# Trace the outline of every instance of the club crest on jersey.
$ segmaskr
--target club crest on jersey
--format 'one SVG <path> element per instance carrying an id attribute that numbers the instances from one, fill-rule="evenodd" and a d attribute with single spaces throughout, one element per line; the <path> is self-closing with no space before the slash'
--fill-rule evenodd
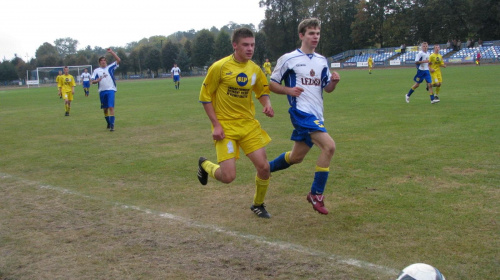
<path id="1" fill-rule="evenodd" d="M 301 78 L 301 82 L 303 85 L 320 86 L 321 86 L 321 81 L 320 79 L 315 77 L 315 72 L 312 68 L 309 73 L 311 77 L 303 77 Z"/>
<path id="2" fill-rule="evenodd" d="M 245 73 L 241 73 L 236 76 L 236 80 L 237 84 L 241 87 L 244 87 L 248 82 L 248 77 Z"/>

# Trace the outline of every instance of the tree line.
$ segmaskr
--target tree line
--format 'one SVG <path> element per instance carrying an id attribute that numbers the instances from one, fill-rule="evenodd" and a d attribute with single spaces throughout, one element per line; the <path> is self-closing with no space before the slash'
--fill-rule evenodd
<path id="1" fill-rule="evenodd" d="M 123 74 L 130 73 L 136 74 L 168 72 L 175 61 L 185 73 L 194 67 L 204 67 L 223 57 L 232 53 L 230 37 L 233 30 L 240 27 L 247 27 L 255 31 L 256 41 L 254 60 L 261 65 L 267 57 L 273 62 L 281 55 L 294 49 L 299 45 L 297 26 L 302 19 L 315 16 L 322 21 L 321 38 L 317 51 L 325 56 L 331 56 L 347 50 L 358 49 L 392 47 L 403 44 L 415 45 L 423 41 L 431 43 L 442 43 L 452 39 L 458 39 L 464 42 L 469 39 L 486 41 L 500 39 L 500 1 L 496 0 L 301 0 L 261 0 L 259 5 L 265 8 L 265 17 L 257 28 L 252 24 L 239 24 L 231 22 L 220 29 L 213 27 L 211 29 L 180 31 L 168 36 L 154 36 L 122 46 L 113 47 L 123 60 L 116 72 Z M 98 67 L 97 58 L 106 53 L 105 48 L 88 46 L 77 51 L 78 41 L 71 38 L 60 38 L 51 43 L 45 42 L 37 50 L 33 59 L 25 61 L 16 55 L 12 60 L 4 60 L 0 65 L 0 81 L 10 81 L 25 77 L 26 71 L 40 67 L 70 65 L 92 65 Z"/>

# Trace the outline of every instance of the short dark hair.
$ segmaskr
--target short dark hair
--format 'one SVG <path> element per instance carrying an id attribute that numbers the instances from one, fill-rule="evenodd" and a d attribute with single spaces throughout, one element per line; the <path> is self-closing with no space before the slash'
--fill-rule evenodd
<path id="1" fill-rule="evenodd" d="M 314 18 L 307 18 L 309 19 L 305 19 L 299 23 L 298 30 L 299 33 L 304 35 L 307 29 L 308 28 L 317 28 L 315 27 L 321 28 L 321 24 L 319 20 L 320 19 Z"/>
<path id="2" fill-rule="evenodd" d="M 98 62 L 99 62 L 104 59 L 105 60 L 106 59 L 105 56 L 101 56 L 100 58 L 99 56 Z"/>
<path id="3" fill-rule="evenodd" d="M 236 43 L 238 42 L 240 38 L 252 38 L 254 37 L 254 33 L 248 28 L 244 27 L 236 29 L 233 32 L 231 40 L 232 43 Z"/>

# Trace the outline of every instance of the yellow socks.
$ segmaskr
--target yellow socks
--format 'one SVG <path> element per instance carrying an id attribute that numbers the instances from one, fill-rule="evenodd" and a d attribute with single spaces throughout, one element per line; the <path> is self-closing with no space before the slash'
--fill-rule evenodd
<path id="1" fill-rule="evenodd" d="M 258 206 L 263 205 L 264 201 L 267 191 L 269 185 L 270 179 L 264 180 L 257 177 L 255 177 L 256 189 L 254 197 L 253 205 Z"/>
<path id="2" fill-rule="evenodd" d="M 220 166 L 220 165 L 213 163 L 207 160 L 202 163 L 202 167 L 212 178 L 216 179 L 215 174 L 216 170 L 221 167 Z"/>

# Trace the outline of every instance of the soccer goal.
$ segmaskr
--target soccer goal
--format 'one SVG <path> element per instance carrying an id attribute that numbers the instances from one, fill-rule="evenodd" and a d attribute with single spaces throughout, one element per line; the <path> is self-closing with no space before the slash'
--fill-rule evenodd
<path id="1" fill-rule="evenodd" d="M 48 85 L 55 84 L 56 77 L 58 76 L 60 71 L 64 74 L 64 66 L 57 66 L 55 67 L 37 67 L 36 70 L 28 71 L 27 76 L 27 83 L 28 87 L 31 85 Z M 77 66 L 68 66 L 69 70 L 69 74 L 75 77 L 76 81 L 80 83 L 81 75 L 86 68 L 91 75 L 92 73 L 92 65 L 79 65 Z"/>

